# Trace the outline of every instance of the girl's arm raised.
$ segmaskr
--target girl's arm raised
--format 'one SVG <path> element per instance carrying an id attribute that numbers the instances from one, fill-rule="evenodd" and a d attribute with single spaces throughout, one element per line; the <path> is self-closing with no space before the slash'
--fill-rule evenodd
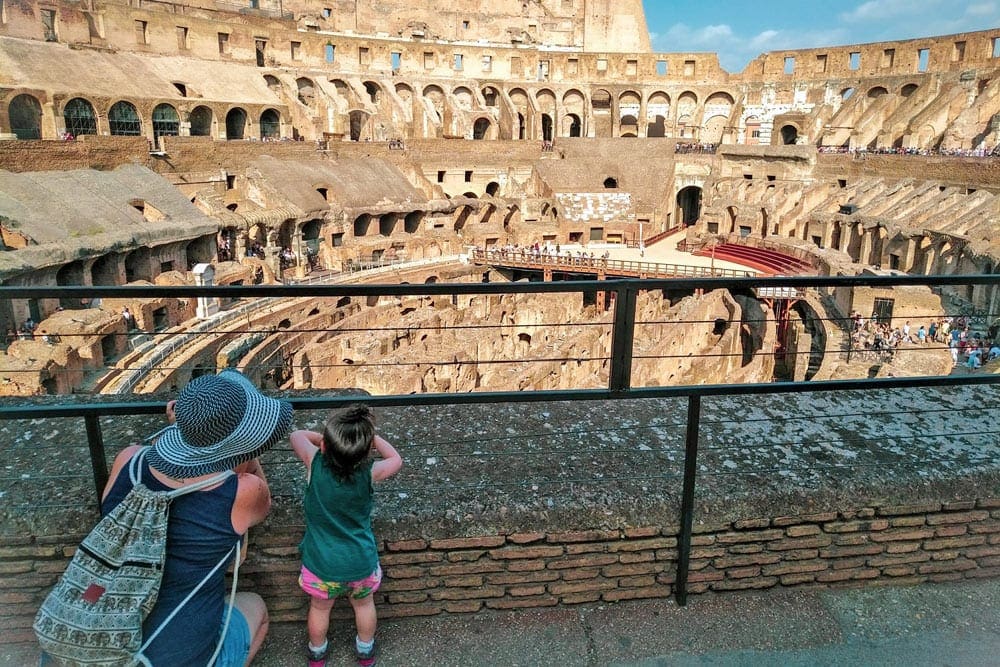
<path id="1" fill-rule="evenodd" d="M 402 458 L 394 447 L 378 435 L 375 435 L 373 442 L 374 448 L 382 458 L 373 464 L 372 473 L 372 478 L 373 482 L 381 481 L 397 473 L 401 468 L 403 464 Z"/>
<path id="2" fill-rule="evenodd" d="M 305 430 L 296 430 L 290 434 L 290 443 L 294 453 L 308 468 L 311 464 L 314 456 L 322 444 L 323 438 L 322 434 L 313 431 Z"/>

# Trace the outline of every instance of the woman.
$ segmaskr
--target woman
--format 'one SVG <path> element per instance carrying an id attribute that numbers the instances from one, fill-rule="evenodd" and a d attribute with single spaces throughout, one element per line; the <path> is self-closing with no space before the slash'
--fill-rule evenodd
<path id="1" fill-rule="evenodd" d="M 143 626 L 144 640 L 159 630 L 159 634 L 143 652 L 153 665 L 208 665 L 216 651 L 227 615 L 225 568 L 220 568 L 165 626 L 164 620 L 246 534 L 248 528 L 263 521 L 269 512 L 271 499 L 267 482 L 257 457 L 285 437 L 291 427 L 291 404 L 264 396 L 236 370 L 225 370 L 218 375 L 200 377 L 190 382 L 166 408 L 170 425 L 155 437 L 152 447 L 130 446 L 116 456 L 102 499 L 102 512 L 107 515 L 133 488 L 127 464 L 144 449 L 140 482 L 155 491 L 175 490 L 230 470 L 237 473 L 205 489 L 175 498 L 170 508 L 166 561 L 158 601 Z M 268 630 L 267 608 L 257 593 L 238 592 L 215 666 L 236 667 L 249 664 L 260 647 Z"/>

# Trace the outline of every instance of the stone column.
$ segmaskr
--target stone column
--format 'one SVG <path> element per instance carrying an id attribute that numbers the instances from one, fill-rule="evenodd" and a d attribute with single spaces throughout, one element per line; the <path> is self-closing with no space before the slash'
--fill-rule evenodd
<path id="1" fill-rule="evenodd" d="M 203 263 L 195 265 L 192 271 L 195 281 L 195 286 L 210 286 L 214 285 L 214 267 L 210 264 Z M 218 298 L 200 296 L 197 301 L 196 312 L 196 317 L 200 319 L 205 319 L 216 314 L 219 310 L 219 305 Z"/>

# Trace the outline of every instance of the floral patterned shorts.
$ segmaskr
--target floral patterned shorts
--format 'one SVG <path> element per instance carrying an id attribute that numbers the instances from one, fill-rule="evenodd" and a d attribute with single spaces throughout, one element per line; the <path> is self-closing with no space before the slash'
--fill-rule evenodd
<path id="1" fill-rule="evenodd" d="M 361 580 L 350 582 L 331 582 L 323 581 L 303 565 L 301 569 L 298 581 L 301 588 L 311 596 L 321 599 L 332 599 L 343 596 L 349 596 L 355 599 L 364 599 L 379 589 L 382 577 L 382 571 L 379 564 L 372 574 Z"/>

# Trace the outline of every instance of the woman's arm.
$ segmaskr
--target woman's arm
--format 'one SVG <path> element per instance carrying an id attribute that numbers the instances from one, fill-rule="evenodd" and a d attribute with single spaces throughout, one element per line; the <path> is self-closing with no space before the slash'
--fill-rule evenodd
<path id="1" fill-rule="evenodd" d="M 115 482 L 120 472 L 126 467 L 129 460 L 141 449 L 142 445 L 132 445 L 122 450 L 116 457 L 109 473 L 108 481 L 102 493 L 101 499 L 102 503 L 107 496 Z"/>
<path id="2" fill-rule="evenodd" d="M 376 435 L 373 440 L 373 444 L 374 448 L 382 458 L 373 464 L 372 473 L 372 480 L 376 482 L 384 480 L 397 473 L 401 468 L 403 464 L 402 458 L 394 447 L 380 436 Z"/>

